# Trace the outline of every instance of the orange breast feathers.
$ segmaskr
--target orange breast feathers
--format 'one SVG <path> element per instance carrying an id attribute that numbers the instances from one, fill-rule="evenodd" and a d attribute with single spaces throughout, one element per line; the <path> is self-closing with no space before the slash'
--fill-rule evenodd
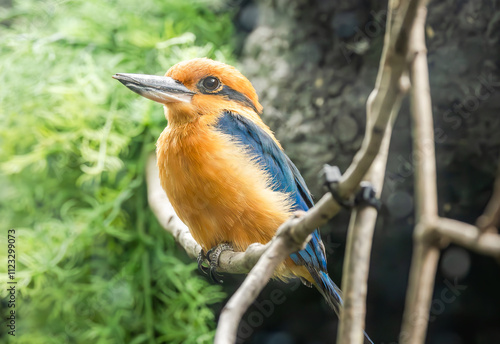
<path id="1" fill-rule="evenodd" d="M 189 228 L 194 238 L 206 251 L 224 242 L 232 243 L 236 251 L 243 251 L 252 243 L 267 243 L 274 235 L 277 229 L 291 214 L 291 202 L 287 194 L 273 191 L 270 187 L 270 177 L 257 165 L 252 157 L 227 136 L 219 132 L 204 117 L 199 120 L 180 126 L 168 126 L 158 140 L 157 152 L 161 183 L 177 214 Z"/>

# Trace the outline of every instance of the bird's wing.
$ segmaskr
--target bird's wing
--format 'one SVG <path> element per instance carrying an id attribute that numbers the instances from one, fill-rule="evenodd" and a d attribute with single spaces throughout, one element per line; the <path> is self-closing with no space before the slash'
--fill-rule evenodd
<path id="1" fill-rule="evenodd" d="M 294 202 L 295 210 L 302 210 L 306 211 L 314 205 L 309 191 L 302 176 L 294 164 L 270 136 L 261 128 L 250 120 L 240 115 L 226 111 L 219 119 L 215 127 L 219 131 L 230 136 L 237 142 L 241 144 L 256 158 L 258 162 L 269 174 L 272 178 L 273 185 L 272 186 L 273 190 L 283 192 L 290 193 Z M 305 249 L 291 255 L 291 259 L 297 264 L 318 270 L 326 272 L 326 254 L 320 236 L 319 231 L 315 230 L 312 235 L 312 238 Z"/>

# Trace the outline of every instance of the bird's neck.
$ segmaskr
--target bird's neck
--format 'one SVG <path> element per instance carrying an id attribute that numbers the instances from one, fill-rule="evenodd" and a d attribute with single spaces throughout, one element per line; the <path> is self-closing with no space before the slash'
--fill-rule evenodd
<path id="1" fill-rule="evenodd" d="M 164 105 L 164 109 L 165 117 L 171 127 L 182 127 L 190 124 L 198 120 L 200 116 L 193 108 L 191 104 L 187 103 L 172 103 L 167 106 Z"/>

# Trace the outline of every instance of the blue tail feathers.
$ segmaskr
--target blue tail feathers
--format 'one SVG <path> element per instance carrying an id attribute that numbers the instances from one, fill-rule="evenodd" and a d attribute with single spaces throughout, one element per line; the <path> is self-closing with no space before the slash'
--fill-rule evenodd
<path id="1" fill-rule="evenodd" d="M 334 310 L 337 316 L 340 316 L 340 310 L 343 305 L 342 292 L 338 286 L 332 281 L 327 273 L 320 270 L 317 274 L 312 274 L 314 279 L 316 283 L 317 288 L 321 293 L 330 307 Z"/>

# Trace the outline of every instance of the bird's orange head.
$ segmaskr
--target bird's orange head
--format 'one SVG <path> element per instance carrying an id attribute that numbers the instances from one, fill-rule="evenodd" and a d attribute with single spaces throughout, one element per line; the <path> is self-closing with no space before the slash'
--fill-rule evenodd
<path id="1" fill-rule="evenodd" d="M 208 119 L 215 118 L 224 111 L 233 111 L 239 113 L 250 113 L 252 117 L 261 113 L 262 107 L 258 100 L 258 97 L 251 83 L 235 68 L 226 64 L 205 58 L 198 58 L 192 60 L 181 62 L 171 67 L 163 77 L 157 76 L 134 74 L 117 74 L 113 76 L 133 91 L 145 97 L 163 104 L 166 109 L 166 116 L 170 125 L 183 124 L 192 122 L 203 116 Z"/>

